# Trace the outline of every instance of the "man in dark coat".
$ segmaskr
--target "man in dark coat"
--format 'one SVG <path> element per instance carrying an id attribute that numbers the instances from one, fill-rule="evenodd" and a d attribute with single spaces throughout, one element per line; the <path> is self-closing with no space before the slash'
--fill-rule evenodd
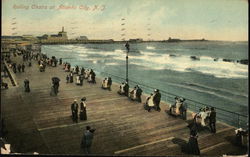
<path id="1" fill-rule="evenodd" d="M 71 104 L 72 118 L 73 122 L 78 122 L 78 105 L 77 100 L 74 100 L 74 103 Z"/>
<path id="2" fill-rule="evenodd" d="M 216 112 L 214 107 L 211 107 L 211 112 L 209 118 L 209 125 L 212 133 L 216 133 Z"/>
<path id="3" fill-rule="evenodd" d="M 22 67 L 22 72 L 24 72 L 25 66 L 23 62 Z"/>
<path id="4" fill-rule="evenodd" d="M 86 128 L 86 131 L 84 132 L 81 144 L 86 154 L 90 154 L 91 153 L 90 149 L 91 151 L 91 147 L 94 136 L 95 129 L 91 129 L 90 125 L 89 127 L 88 125 Z"/>
<path id="5" fill-rule="evenodd" d="M 125 82 L 124 91 L 126 96 L 128 96 L 129 92 L 129 87 L 128 82 Z"/>
<path id="6" fill-rule="evenodd" d="M 141 96 L 142 92 L 143 92 L 141 88 L 137 85 L 136 97 L 139 103 L 140 101 L 141 103 Z"/>
<path id="7" fill-rule="evenodd" d="M 74 67 L 77 68 L 75 70 L 77 75 L 79 72 L 79 67 L 78 66 Z"/>
<path id="8" fill-rule="evenodd" d="M 73 83 L 73 72 L 71 72 L 69 78 L 70 76 L 70 83 Z"/>
<path id="9" fill-rule="evenodd" d="M 155 95 L 153 99 L 154 105 L 155 103 L 156 110 L 160 112 L 161 109 L 160 108 L 161 95 L 158 89 L 155 89 L 154 94 L 155 92 Z"/>
<path id="10" fill-rule="evenodd" d="M 25 92 L 30 92 L 29 81 L 27 78 L 24 80 L 24 84 Z"/>
<path id="11" fill-rule="evenodd" d="M 91 69 L 91 73 L 90 71 L 92 83 L 96 83 L 95 76 L 96 78 L 96 76 L 95 72 Z"/>
<path id="12" fill-rule="evenodd" d="M 81 75 L 85 76 L 83 75 L 85 75 L 85 70 L 83 66 L 81 69 Z"/>
<path id="13" fill-rule="evenodd" d="M 68 74 L 66 77 L 66 83 L 69 83 L 69 80 L 70 78 Z"/>
<path id="14" fill-rule="evenodd" d="M 79 80 L 80 78 L 80 84 L 82 87 L 83 84 L 84 76 L 82 75 L 81 74 Z"/>
<path id="15" fill-rule="evenodd" d="M 112 80 L 111 77 L 108 77 L 108 81 L 107 84 L 110 91 L 111 91 Z"/>
<path id="16" fill-rule="evenodd" d="M 71 65 L 70 64 L 66 65 L 68 66 L 68 71 L 70 71 Z"/>
<path id="17" fill-rule="evenodd" d="M 52 82 L 55 94 L 56 94 L 56 96 L 59 91 L 59 87 L 60 83 L 59 85 L 59 80 L 55 80 Z"/>
<path id="18" fill-rule="evenodd" d="M 187 104 L 185 102 L 185 98 L 181 98 L 180 100 L 181 102 L 180 111 L 182 118 L 182 119 L 186 120 L 187 118 L 187 113 L 186 115 L 187 109 Z"/>
<path id="19" fill-rule="evenodd" d="M 59 65 L 62 65 L 62 58 L 60 58 L 59 61 Z"/>

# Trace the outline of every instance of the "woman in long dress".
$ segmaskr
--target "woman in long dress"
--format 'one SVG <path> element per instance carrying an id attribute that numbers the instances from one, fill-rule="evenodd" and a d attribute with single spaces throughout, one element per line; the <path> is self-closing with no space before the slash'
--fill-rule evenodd
<path id="1" fill-rule="evenodd" d="M 102 87 L 103 89 L 107 89 L 108 87 L 108 81 L 106 77 L 102 82 Z"/>
<path id="2" fill-rule="evenodd" d="M 79 112 L 80 116 L 79 114 L 80 120 L 87 120 L 86 106 L 86 102 L 85 104 L 86 99 L 84 96 L 81 100 L 80 107 L 80 114 Z"/>

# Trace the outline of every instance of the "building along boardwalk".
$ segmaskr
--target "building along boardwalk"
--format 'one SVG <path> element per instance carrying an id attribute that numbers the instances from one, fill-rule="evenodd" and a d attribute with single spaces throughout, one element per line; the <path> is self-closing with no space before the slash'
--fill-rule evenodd
<path id="1" fill-rule="evenodd" d="M 12 146 L 15 152 L 24 153 L 28 153 L 37 152 L 41 154 L 84 154 L 80 147 L 81 139 L 86 126 L 89 125 L 96 130 L 92 147 L 92 153 L 99 155 L 186 155 L 181 152 L 179 143 L 188 140 L 189 136 L 189 130 L 187 121 L 167 115 L 164 110 L 168 108 L 168 104 L 161 103 L 162 112 L 152 111 L 150 113 L 143 109 L 143 104 L 141 103 L 130 101 L 127 97 L 116 94 L 120 85 L 113 83 L 111 91 L 101 89 L 101 79 L 97 79 L 97 84 L 89 84 L 85 79 L 83 86 L 76 86 L 75 83 L 66 83 L 66 73 L 61 66 L 53 67 L 47 66 L 45 72 L 39 72 L 37 61 L 32 61 L 32 67 L 26 67 L 24 73 L 13 73 L 17 86 L 10 85 L 9 89 L 1 91 L 2 118 L 4 118 L 6 127 L 8 131 L 7 140 Z M 217 122 L 217 134 L 210 133 L 209 129 L 204 129 L 200 131 L 198 141 L 201 152 L 201 155 L 246 154 L 247 149 L 235 146 L 231 142 L 234 137 L 234 127 Z M 86 97 L 88 120 L 73 123 L 71 117 L 71 105 L 75 98 L 79 102 L 82 97 Z M 51 77 L 58 76 L 61 80 L 58 95 L 53 97 L 49 95 L 52 84 Z M 23 81 L 27 77 L 30 81 L 31 93 L 24 93 Z M 18 63 L 22 62 L 20 56 L 12 58 Z M 141 101 L 145 103 L 145 95 Z M 192 117 L 188 113 L 188 120 Z"/>

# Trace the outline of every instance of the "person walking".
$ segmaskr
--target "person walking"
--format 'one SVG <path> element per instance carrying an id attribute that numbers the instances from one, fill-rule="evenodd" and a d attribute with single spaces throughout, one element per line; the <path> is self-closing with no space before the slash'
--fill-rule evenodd
<path id="1" fill-rule="evenodd" d="M 25 68 L 24 62 L 22 65 L 22 72 L 24 72 Z"/>
<path id="2" fill-rule="evenodd" d="M 124 90 L 125 94 L 125 96 L 129 96 L 129 87 L 128 82 L 125 82 Z"/>
<path id="3" fill-rule="evenodd" d="M 141 98 L 142 92 L 143 92 L 141 88 L 137 85 L 136 97 L 138 102 L 141 102 Z"/>
<path id="4" fill-rule="evenodd" d="M 86 102 L 86 97 L 84 97 L 81 99 L 80 108 L 80 113 L 79 114 L 80 120 L 87 120 L 86 106 L 85 100 Z"/>
<path id="5" fill-rule="evenodd" d="M 24 80 L 24 84 L 25 92 L 30 92 L 29 81 L 27 78 Z"/>
<path id="6" fill-rule="evenodd" d="M 198 137 L 197 132 L 195 130 L 191 130 L 190 133 L 189 141 L 188 142 L 184 147 L 182 150 L 186 153 L 188 154 L 195 155 L 200 155 L 200 151 L 198 143 L 198 139 L 197 141 Z"/>
<path id="7" fill-rule="evenodd" d="M 73 122 L 76 122 L 77 124 L 78 120 L 78 105 L 77 100 L 73 100 L 75 101 L 71 104 L 72 118 Z"/>
<path id="8" fill-rule="evenodd" d="M 81 145 L 84 150 L 85 154 L 90 154 L 91 152 L 92 141 L 93 141 L 95 129 L 91 129 L 91 128 L 90 126 L 86 126 L 86 130 L 83 135 Z"/>
<path id="9" fill-rule="evenodd" d="M 157 111 L 160 112 L 161 111 L 160 106 L 161 95 L 158 89 L 156 89 L 155 88 L 154 93 L 153 101 L 155 105 Z"/>
<path id="10" fill-rule="evenodd" d="M 211 107 L 211 112 L 209 118 L 209 123 L 210 129 L 212 133 L 216 133 L 216 112 L 214 107 Z"/>
<path id="11" fill-rule="evenodd" d="M 73 72 L 71 70 L 70 76 L 69 74 L 70 79 L 70 83 L 73 83 Z"/>
<path id="12" fill-rule="evenodd" d="M 68 74 L 66 77 L 66 83 L 69 83 L 69 80 L 70 78 Z"/>
<path id="13" fill-rule="evenodd" d="M 82 86 L 83 85 L 83 81 L 84 77 L 83 75 L 80 75 L 80 85 Z"/>
<path id="14" fill-rule="evenodd" d="M 111 77 L 108 77 L 108 82 L 107 83 L 109 91 L 111 91 L 112 80 Z"/>

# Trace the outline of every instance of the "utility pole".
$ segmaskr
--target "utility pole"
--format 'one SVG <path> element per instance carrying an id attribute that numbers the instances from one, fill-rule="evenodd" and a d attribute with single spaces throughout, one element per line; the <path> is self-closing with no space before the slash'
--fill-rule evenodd
<path id="1" fill-rule="evenodd" d="M 130 46 L 128 42 L 126 42 L 125 46 L 127 51 L 126 54 L 126 81 L 128 84 L 128 54 L 130 49 L 129 45 Z"/>

